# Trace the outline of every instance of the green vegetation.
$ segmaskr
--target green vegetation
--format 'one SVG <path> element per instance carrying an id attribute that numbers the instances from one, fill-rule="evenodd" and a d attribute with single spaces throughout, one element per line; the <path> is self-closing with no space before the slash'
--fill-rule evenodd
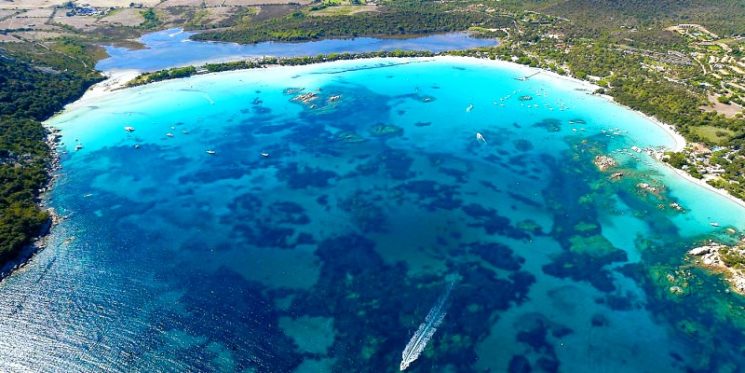
<path id="1" fill-rule="evenodd" d="M 735 133 L 735 132 L 726 128 L 721 128 L 713 126 L 706 125 L 702 125 L 691 128 L 691 130 L 694 135 L 702 140 L 707 143 L 719 145 L 723 145 L 727 144 L 729 140 Z"/>
<path id="2" fill-rule="evenodd" d="M 681 168 L 684 166 L 688 165 L 688 161 L 686 156 L 682 153 L 674 152 L 670 152 L 665 155 L 667 156 L 666 161 L 667 162 L 672 166 L 676 168 Z"/>
<path id="3" fill-rule="evenodd" d="M 722 260 L 727 267 L 737 269 L 745 269 L 745 251 L 742 250 L 744 249 L 727 247 L 723 248 L 719 252 Z"/>
<path id="4" fill-rule="evenodd" d="M 228 71 L 246 69 L 263 68 L 274 65 L 285 66 L 292 66 L 343 60 L 348 60 L 366 58 L 387 57 L 392 58 L 415 57 L 430 57 L 435 54 L 427 51 L 406 51 L 396 50 L 394 51 L 389 51 L 358 53 L 335 53 L 312 56 L 280 58 L 272 57 L 267 57 L 255 60 L 245 60 L 221 63 L 210 63 L 206 64 L 200 69 L 192 67 L 173 68 L 150 73 L 144 73 L 138 76 L 127 84 L 130 87 L 142 85 L 164 80 L 180 78 L 191 76 L 200 73 L 207 73 Z"/>
<path id="5" fill-rule="evenodd" d="M 663 36 L 659 31 L 672 24 L 683 23 L 696 23 L 703 24 L 718 33 L 727 34 L 745 34 L 745 3 L 738 0 L 653 0 L 626 0 L 622 1 L 610 0 L 500 0 L 499 6 L 511 11 L 519 11 L 530 10 L 570 19 L 574 24 L 580 26 L 577 31 L 596 37 L 601 34 L 621 36 L 626 31 L 636 29 L 635 34 L 651 31 L 646 35 Z"/>
<path id="6" fill-rule="evenodd" d="M 157 71 L 155 72 L 142 74 L 128 83 L 129 86 L 135 86 L 164 80 L 188 77 L 195 74 L 198 70 L 192 66 L 181 67 Z"/>
<path id="7" fill-rule="evenodd" d="M 363 0 L 323 0 L 321 1 L 315 1 L 314 4 L 309 9 L 313 15 L 350 15 L 360 10 L 360 5 L 364 5 L 367 3 Z"/>
<path id="8" fill-rule="evenodd" d="M 195 35 L 191 38 L 198 40 L 209 40 L 253 43 L 270 40 L 283 41 L 292 41 L 311 40 L 332 37 L 353 37 L 361 35 L 406 35 L 467 30 L 470 26 L 478 26 L 488 28 L 508 27 L 512 22 L 509 18 L 483 12 L 475 12 L 464 10 L 456 4 L 413 1 L 391 2 L 376 12 L 362 12 L 349 15 L 310 16 L 307 12 L 298 11 L 289 15 L 222 31 L 213 31 Z"/>
<path id="9" fill-rule="evenodd" d="M 91 50 L 74 40 L 64 39 L 42 51 L 29 44 L 16 50 L 0 49 L 0 264 L 12 258 L 33 236 L 38 234 L 50 217 L 36 205 L 40 189 L 44 188 L 49 179 L 48 170 L 51 164 L 50 150 L 46 142 L 47 131 L 40 122 L 62 108 L 65 104 L 78 98 L 88 87 L 99 79 L 98 74 L 81 66 L 91 62 L 92 57 L 84 53 Z"/>
<path id="10" fill-rule="evenodd" d="M 150 8 L 141 12 L 142 17 L 143 15 L 144 21 L 140 25 L 141 28 L 148 29 L 153 29 L 161 25 L 161 21 L 156 13 L 154 9 Z"/>

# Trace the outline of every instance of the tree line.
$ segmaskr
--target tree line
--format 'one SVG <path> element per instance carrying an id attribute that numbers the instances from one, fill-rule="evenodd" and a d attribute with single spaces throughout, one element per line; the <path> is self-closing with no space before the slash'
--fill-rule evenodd
<path id="1" fill-rule="evenodd" d="M 100 76 L 92 70 L 80 67 L 80 62 L 88 58 L 81 55 L 79 60 L 66 56 L 38 57 L 31 46 L 26 45 L 24 51 L 0 49 L 0 265 L 15 256 L 21 248 L 33 238 L 49 220 L 49 215 L 38 206 L 40 191 L 49 182 L 49 167 L 52 161 L 51 150 L 46 142 L 48 132 L 41 123 L 65 105 L 81 96 L 89 86 L 99 80 Z M 73 41 L 64 40 L 55 48 L 62 48 L 68 52 L 77 49 L 82 54 L 84 49 Z M 41 53 L 54 54 L 54 48 Z M 55 61 L 52 65 L 42 64 L 42 59 L 46 62 Z"/>

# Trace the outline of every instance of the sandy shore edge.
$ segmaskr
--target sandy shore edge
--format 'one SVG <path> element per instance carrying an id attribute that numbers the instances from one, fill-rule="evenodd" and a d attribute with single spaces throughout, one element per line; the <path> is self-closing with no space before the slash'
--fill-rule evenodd
<path id="1" fill-rule="evenodd" d="M 592 93 L 601 87 L 591 82 L 559 74 L 555 72 L 547 70 L 523 65 L 512 62 L 501 60 L 494 60 L 482 58 L 459 56 L 438 56 L 432 58 L 446 60 L 475 62 L 482 65 L 491 66 L 499 66 L 507 68 L 524 70 L 526 75 L 530 75 L 536 73 L 540 73 L 534 78 L 539 79 L 549 79 L 555 82 L 566 82 L 577 86 L 588 91 L 588 93 Z M 673 144 L 668 150 L 678 152 L 684 149 L 687 143 L 684 137 L 671 125 L 665 123 L 656 118 L 634 109 L 628 107 L 619 103 L 611 96 L 602 94 L 597 96 L 605 99 L 616 105 L 623 107 L 624 109 L 632 111 L 662 129 L 672 139 Z"/>
<path id="2" fill-rule="evenodd" d="M 664 166 L 668 168 L 681 177 L 685 179 L 689 182 L 714 192 L 721 196 L 726 198 L 744 208 L 745 208 L 745 201 L 742 200 L 730 194 L 730 193 L 723 189 L 716 188 L 702 180 L 693 177 L 685 171 L 675 168 L 665 162 L 661 162 Z"/>
<path id="3" fill-rule="evenodd" d="M 534 73 L 539 73 L 535 78 L 552 80 L 557 83 L 569 83 L 585 90 L 590 94 L 601 88 L 591 82 L 563 75 L 547 70 L 523 65 L 508 61 L 464 56 L 446 56 L 401 58 L 403 60 L 444 61 L 463 62 L 493 67 L 502 67 L 518 71 L 525 71 L 525 75 L 530 75 Z M 115 91 L 126 87 L 126 83 L 135 78 L 142 72 L 138 70 L 132 69 L 128 70 L 115 70 L 104 72 L 107 79 L 94 85 L 78 100 L 68 105 L 65 109 L 86 105 L 110 94 Z M 656 118 L 618 103 L 611 95 L 596 95 L 627 110 L 632 111 L 642 118 L 662 129 L 672 140 L 672 145 L 667 149 L 677 152 L 681 151 L 687 146 L 687 141 L 673 126 L 663 122 Z M 714 192 L 745 208 L 745 201 L 733 196 L 726 191 L 712 186 L 702 180 L 694 178 L 684 171 L 675 168 L 664 162 L 659 161 L 679 176 L 703 188 Z M 329 61 L 305 65 L 291 66 L 280 66 L 284 68 L 299 68 L 329 63 Z M 390 58 L 376 57 L 368 60 L 384 60 Z M 356 60 L 344 60 L 338 62 L 352 62 Z M 207 63 L 216 61 L 203 61 Z M 237 72 L 242 70 L 233 70 Z"/>
<path id="4" fill-rule="evenodd" d="M 92 86 L 77 100 L 65 106 L 65 109 L 78 107 L 98 100 L 116 90 L 125 88 L 127 83 L 137 77 L 142 72 L 138 70 L 114 70 L 102 73 L 106 78 L 106 79 Z"/>
<path id="5" fill-rule="evenodd" d="M 26 265 L 32 261 L 35 255 L 46 248 L 51 232 L 61 219 L 57 214 L 54 209 L 47 206 L 46 201 L 47 194 L 54 186 L 61 166 L 57 138 L 52 136 L 58 132 L 52 124 L 48 121 L 60 113 L 58 113 L 42 122 L 43 126 L 50 132 L 51 137 L 47 136 L 46 142 L 51 152 L 51 159 L 47 171 L 49 175 L 49 180 L 44 190 L 39 197 L 38 206 L 50 214 L 49 221 L 45 223 L 38 234 L 33 237 L 32 241 L 24 246 L 15 257 L 0 265 L 0 281 L 23 269 Z M 99 99 L 118 89 L 124 88 L 128 82 L 140 74 L 139 70 L 119 70 L 102 73 L 107 79 L 93 85 L 77 100 L 64 106 L 62 111 L 94 103 Z"/>

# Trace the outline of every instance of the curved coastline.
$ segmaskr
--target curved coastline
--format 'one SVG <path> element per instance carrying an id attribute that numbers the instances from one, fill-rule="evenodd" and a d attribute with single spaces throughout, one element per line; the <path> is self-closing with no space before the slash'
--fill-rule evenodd
<path id="1" fill-rule="evenodd" d="M 591 82 L 559 74 L 552 71 L 527 66 L 508 61 L 464 56 L 439 55 L 431 57 L 405 57 L 399 59 L 424 61 L 447 61 L 480 65 L 495 68 L 504 68 L 527 74 L 540 72 L 534 79 L 543 79 L 550 83 L 559 84 L 569 83 L 587 91 L 587 95 L 593 95 L 601 98 L 636 115 L 659 128 L 669 137 L 671 145 L 666 147 L 671 151 L 681 151 L 686 147 L 687 143 L 685 139 L 674 127 L 646 114 L 623 105 L 615 101 L 612 96 L 592 94 L 599 87 Z M 129 88 L 125 84 L 142 72 L 134 69 L 116 70 L 105 72 L 107 79 L 93 86 L 78 100 L 67 105 L 61 113 L 74 108 L 92 104 L 96 101 L 107 97 L 112 93 Z M 687 182 L 705 190 L 711 191 L 745 209 L 745 202 L 731 195 L 725 191 L 714 187 L 703 181 L 692 177 L 685 172 L 674 168 L 665 162 L 654 160 Z M 308 68 L 317 65 L 326 65 L 334 62 L 321 62 L 302 65 L 272 65 L 265 68 L 282 69 Z M 371 58 L 344 60 L 339 62 L 349 62 L 362 60 L 379 61 L 395 59 L 390 57 L 377 57 Z M 250 69 L 237 70 L 218 72 L 222 74 L 239 73 Z M 56 115 L 43 123 L 48 126 L 52 126 L 50 122 Z M 196 75 L 210 75 L 219 73 L 208 73 Z M 159 82 L 147 83 L 148 85 Z"/>
<path id="2" fill-rule="evenodd" d="M 118 103 L 121 98 L 122 106 L 126 106 L 126 101 L 129 96 L 136 96 L 141 93 L 140 102 L 146 102 L 148 98 L 153 97 L 153 94 L 162 96 L 164 92 L 166 92 L 176 87 L 183 87 L 194 83 L 195 88 L 199 88 L 198 83 L 203 83 L 206 81 L 210 81 L 213 79 L 218 80 L 230 80 L 241 75 L 242 72 L 236 71 L 229 74 L 224 74 L 218 77 L 194 77 L 194 79 L 190 81 L 186 81 L 166 83 L 158 87 L 141 87 L 136 90 L 124 90 L 107 95 L 109 91 L 105 91 L 102 95 L 106 98 L 97 102 L 90 100 L 84 101 L 85 105 L 94 105 L 98 104 L 103 107 Z M 18 279 L 28 281 L 31 276 L 27 275 L 30 273 L 34 274 L 34 270 L 44 267 L 45 258 L 49 258 L 51 256 L 56 256 L 61 251 L 56 246 L 52 246 L 52 250 L 48 250 L 37 257 L 37 259 L 32 262 L 32 265 L 28 266 L 26 270 L 19 271 L 19 276 L 15 277 Z M 453 111 L 454 117 L 459 111 L 464 117 L 467 115 L 475 116 L 480 114 L 480 109 L 483 105 L 490 104 L 489 99 L 485 99 L 481 103 L 474 101 L 476 105 L 476 109 L 473 114 L 463 114 L 463 108 L 465 106 L 463 101 L 458 101 L 457 105 L 449 103 L 451 101 L 441 100 L 438 104 L 442 104 L 444 109 L 451 110 Z M 584 92 L 567 92 L 572 94 L 572 97 L 576 98 L 580 101 L 585 102 L 585 104 L 580 104 L 578 103 L 576 108 L 578 109 L 577 115 L 583 115 L 581 110 L 587 102 L 595 104 L 603 104 L 603 102 L 598 96 L 598 98 L 586 96 Z M 71 140 L 84 132 L 86 128 L 90 128 L 90 125 L 98 122 L 90 122 L 83 126 L 78 126 L 77 130 L 66 132 L 65 140 L 68 142 L 68 151 L 70 145 L 74 146 Z M 122 135 L 122 125 L 125 125 L 115 118 L 111 120 L 103 121 L 99 122 L 106 125 L 101 127 L 107 127 L 114 130 L 116 134 Z M 57 239 L 61 239 L 69 233 L 65 231 L 69 224 L 76 223 L 82 223 L 86 221 L 82 220 L 78 220 L 73 223 L 72 219 L 67 223 L 62 223 L 51 237 L 55 237 Z M 84 156 L 87 151 L 95 151 L 95 148 L 99 145 L 94 143 L 93 138 L 87 140 L 86 138 L 80 137 L 87 146 L 90 142 L 91 146 L 80 152 L 79 157 Z M 338 64 L 329 68 L 317 68 L 325 73 L 332 73 L 347 67 L 354 67 L 351 65 Z M 188 151 L 189 154 L 196 154 L 196 157 L 207 157 L 205 158 L 198 158 L 201 159 L 207 159 L 208 161 L 219 161 L 221 158 L 213 158 L 204 156 L 204 150 L 200 147 L 196 152 Z M 63 122 L 76 116 L 77 115 L 63 115 L 63 117 L 59 118 L 56 122 L 52 121 L 51 126 L 56 124 L 65 129 L 68 129 L 63 124 Z M 276 73 L 279 79 L 281 79 L 286 76 L 297 70 L 291 67 L 283 68 L 283 71 L 277 71 Z M 75 262 L 76 258 L 82 251 L 81 251 L 67 257 L 67 260 L 58 260 L 55 268 L 58 268 L 64 262 Z M 142 134 L 147 137 L 148 126 L 141 122 L 140 125 L 134 124 L 133 125 L 137 126 L 137 133 L 138 135 Z M 667 140 L 661 132 L 654 128 L 650 128 L 650 132 L 659 138 L 664 139 L 661 143 L 668 144 Z M 639 134 L 639 128 L 649 124 L 639 122 L 637 125 L 634 125 L 631 134 Z M 468 65 L 460 65 L 467 68 L 466 69 L 470 73 L 483 73 L 482 69 L 472 68 L 468 68 Z M 561 116 L 564 121 L 576 113 L 568 112 L 564 114 L 559 114 L 558 112 L 553 115 Z M 578 118 L 586 118 L 590 124 L 599 123 L 604 123 L 602 122 L 597 122 L 595 117 L 590 117 L 578 116 Z M 76 168 L 73 164 L 69 164 L 68 170 L 64 171 L 69 175 L 73 175 Z M 139 272 L 126 271 L 124 277 L 128 278 L 139 275 Z M 251 76 L 259 76 L 272 72 L 270 71 L 255 71 Z M 77 183 L 84 186 L 91 184 L 86 181 L 81 181 L 87 179 L 76 178 Z M 135 266 L 142 265 L 143 261 L 141 260 L 133 260 L 134 263 L 132 267 L 121 267 L 124 268 L 135 268 Z M 624 115 L 622 120 L 619 122 L 624 122 L 630 119 L 635 120 L 635 117 L 628 115 Z M 506 75 L 504 72 L 500 75 L 507 76 L 510 81 L 513 79 L 509 75 L 515 76 L 514 72 L 510 70 Z M 88 193 L 83 189 L 77 189 L 76 195 L 80 196 L 84 195 L 81 193 Z M 215 101 L 219 103 L 215 109 L 219 110 L 222 102 L 216 95 Z M 64 191 L 65 187 L 65 183 L 58 183 L 61 185 L 55 190 Z M 310 75 L 307 80 L 303 79 L 301 85 L 315 78 Z M 77 108 L 76 111 L 81 109 L 81 112 L 92 111 L 87 108 Z M 270 161 L 280 160 L 282 158 L 279 153 L 276 153 L 278 156 Z M 84 272 L 93 273 L 95 276 L 95 271 L 86 270 L 93 267 L 89 267 L 84 269 Z M 640 140 L 649 140 L 650 136 L 642 137 L 637 138 Z M 429 67 L 425 65 L 420 65 L 419 69 L 428 69 Z M 50 282 L 57 282 L 55 286 L 59 287 L 59 280 L 54 281 L 50 278 Z M 543 103 L 542 98 L 538 98 L 535 103 Z M 589 125 L 587 129 L 592 131 L 597 129 L 597 125 L 590 129 Z M 467 138 L 472 140 L 473 135 L 470 131 Z M 369 63 L 363 61 L 359 63 L 363 66 Z M 606 105 L 606 109 L 610 109 L 616 112 L 612 107 Z M 499 121 L 502 124 L 509 125 L 509 122 Z M 302 85 L 311 88 L 315 87 L 315 85 Z M 532 137 L 536 139 L 536 144 L 541 140 L 537 137 Z M 222 156 L 222 151 L 227 149 L 220 147 L 220 153 Z M 535 82 L 541 85 L 545 86 L 544 82 Z M 636 141 L 637 137 L 633 136 L 628 136 Z M 94 221 L 90 220 L 83 224 L 89 224 Z M 65 273 L 66 277 L 76 277 L 74 276 L 69 276 L 69 273 Z M 565 89 L 565 91 L 570 91 L 572 86 L 567 86 L 571 88 Z M 132 307 L 129 305 L 125 305 L 128 307 L 139 309 L 139 307 Z M 148 123 L 157 122 L 153 120 L 148 120 Z M 101 230 L 108 230 L 104 225 Z M 623 145 L 628 146 L 627 142 L 622 142 Z M 550 92 L 552 88 L 548 87 L 547 92 Z M 543 135 L 543 132 L 539 132 L 535 134 Z M 540 288 L 542 281 L 536 286 Z M 93 198 L 88 201 L 92 201 L 99 198 Z M 92 208 L 88 210 L 89 213 L 94 210 Z M 705 223 L 700 225 L 706 225 L 707 228 L 710 228 Z M 97 352 L 96 349 L 89 353 Z M 143 150 L 148 151 L 147 146 Z M 61 199 L 54 198 L 58 201 L 62 200 Z M 103 216 L 108 216 L 105 212 Z M 672 255 L 677 257 L 677 253 Z M 177 134 L 176 139 L 180 138 Z M 423 60 L 422 63 L 428 63 Z M 519 104 L 515 104 L 514 106 L 519 106 Z M 531 123 L 529 120 L 525 123 Z M 103 142 L 108 142 L 108 140 L 104 140 Z M 85 205 L 80 205 L 81 207 L 85 207 Z M 303 263 L 300 259 L 297 261 Z M 11 284 L 15 281 L 11 281 L 9 283 Z M 504 320 L 509 320 L 511 319 L 505 318 Z M 288 99 L 285 97 L 284 102 Z M 564 360 L 569 358 L 563 357 Z M 431 59 L 427 59 L 427 61 L 431 61 Z M 463 100 L 471 100 L 469 98 Z M 168 142 L 172 140 L 164 140 Z M 185 147 L 177 147 L 182 149 Z M 275 155 L 274 151 L 271 155 Z M 287 84 L 282 86 L 287 87 Z M 650 143 L 648 142 L 641 141 L 645 143 Z M 179 331 L 179 328 L 174 330 Z M 487 73 L 489 71 L 484 69 Z M 174 286 L 174 288 L 180 288 L 175 286 Z M 493 335 L 500 335 L 496 333 Z M 568 133 L 567 130 L 564 134 Z M 63 158 L 67 159 L 64 155 Z M 373 65 L 371 62 L 369 65 Z M 189 255 L 187 252 L 185 255 Z M 579 335 L 582 335 L 580 331 Z M 194 333 L 198 335 L 200 333 Z M 60 149 L 62 152 L 63 148 Z"/>
<path id="3" fill-rule="evenodd" d="M 530 75 L 530 73 L 539 73 L 535 78 L 547 78 L 556 82 L 567 82 L 571 84 L 579 86 L 587 90 L 590 94 L 601 87 L 596 85 L 591 82 L 556 73 L 552 71 L 523 65 L 508 61 L 473 57 L 443 55 L 445 56 L 436 56 L 432 58 L 455 61 L 469 61 L 482 64 L 488 66 L 497 66 L 516 70 L 520 69 L 526 71 L 526 75 Z M 684 137 L 671 125 L 664 123 L 656 118 L 623 105 L 614 100 L 612 96 L 606 95 L 595 95 L 603 98 L 616 105 L 635 113 L 664 130 L 671 139 L 674 145 L 670 147 L 670 151 L 678 152 L 684 149 L 687 143 Z"/>
<path id="4" fill-rule="evenodd" d="M 438 60 L 477 64 L 494 67 L 501 67 L 516 70 L 522 70 L 529 74 L 535 72 L 539 72 L 538 78 L 548 79 L 558 83 L 567 82 L 584 88 L 591 94 L 600 87 L 591 82 L 556 73 L 552 71 L 523 65 L 508 61 L 465 56 L 443 55 L 438 55 L 433 57 L 416 57 L 407 59 L 432 60 Z M 84 105 L 90 101 L 99 99 L 115 91 L 127 88 L 126 84 L 144 71 L 133 69 L 115 70 L 105 72 L 107 79 L 93 86 L 78 100 L 68 105 L 66 109 Z M 678 152 L 683 150 L 687 145 L 686 139 L 671 125 L 663 122 L 656 118 L 618 103 L 611 95 L 596 95 L 615 105 L 634 113 L 643 119 L 655 125 L 666 133 L 672 141 L 672 145 L 667 148 L 671 151 Z M 666 163 L 659 161 L 664 165 L 689 182 L 720 195 L 745 208 L 745 202 L 720 189 L 716 188 L 701 180 L 694 178 L 683 171 L 675 169 Z M 323 62 L 297 66 L 310 66 L 325 64 L 329 62 Z M 296 67 L 296 66 L 288 66 L 272 65 L 267 68 Z M 366 58 L 370 60 L 382 59 L 384 58 Z M 210 60 L 203 63 L 218 62 L 214 60 Z M 152 84 L 159 82 L 147 83 Z"/>
<path id="5" fill-rule="evenodd" d="M 403 57 L 407 59 L 428 59 L 481 64 L 487 66 L 494 66 L 517 70 L 525 70 L 528 74 L 537 72 L 541 75 L 557 82 L 564 81 L 581 87 L 591 93 L 600 88 L 591 82 L 559 74 L 552 71 L 523 65 L 508 61 L 464 56 L 457 56 L 444 54 L 431 57 Z M 93 86 L 78 100 L 70 104 L 70 107 L 75 107 L 86 101 L 99 98 L 109 92 L 127 88 L 127 83 L 138 75 L 145 72 L 144 70 L 131 69 L 117 70 L 105 71 L 107 79 Z M 673 146 L 668 147 L 670 151 L 678 152 L 683 150 L 688 143 L 685 139 L 673 126 L 663 122 L 656 118 L 618 103 L 609 95 L 597 95 L 620 107 L 633 112 L 664 130 L 673 142 Z M 221 59 L 202 61 L 200 65 L 192 65 L 197 67 L 207 63 L 221 62 Z M 296 66 L 310 66 L 324 64 L 329 62 L 304 64 Z M 294 66 L 268 65 L 267 68 L 286 67 Z M 381 59 L 381 57 L 361 58 L 352 60 L 366 59 L 370 60 Z M 241 71 L 245 69 L 240 69 L 232 71 Z M 158 82 L 146 83 L 151 84 Z"/>

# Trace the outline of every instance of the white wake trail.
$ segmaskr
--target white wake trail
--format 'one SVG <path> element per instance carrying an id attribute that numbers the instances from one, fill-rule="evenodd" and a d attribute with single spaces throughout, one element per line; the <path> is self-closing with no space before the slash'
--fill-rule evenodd
<path id="1" fill-rule="evenodd" d="M 445 305 L 453 286 L 453 282 L 450 282 L 445 293 L 439 298 L 437 302 L 432 308 L 427 315 L 424 322 L 420 324 L 417 330 L 408 343 L 402 353 L 402 359 L 399 370 L 403 371 L 408 368 L 411 363 L 417 360 L 429 341 L 431 339 L 442 322 L 446 314 Z"/>

